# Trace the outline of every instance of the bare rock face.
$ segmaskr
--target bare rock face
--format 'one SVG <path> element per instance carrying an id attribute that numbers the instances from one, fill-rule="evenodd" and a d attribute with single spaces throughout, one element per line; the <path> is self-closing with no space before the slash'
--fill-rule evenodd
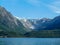
<path id="1" fill-rule="evenodd" d="M 17 32 L 23 34 L 27 32 L 26 29 L 20 21 L 21 20 L 19 20 L 15 17 L 3 7 L 0 6 L 0 30 L 8 31 L 12 31 Z"/>
<path id="2" fill-rule="evenodd" d="M 20 19 L 20 20 L 24 26 L 25 27 L 28 29 L 32 29 L 29 31 L 34 30 L 51 30 L 56 29 L 60 29 L 60 16 L 56 16 L 55 18 L 51 19 L 47 18 L 37 19 Z"/>
<path id="3" fill-rule="evenodd" d="M 41 19 L 20 19 L 20 20 L 24 26 L 25 27 L 32 30 L 41 30 L 45 28 L 46 28 L 47 24 L 52 20 L 47 18 L 43 18 Z"/>

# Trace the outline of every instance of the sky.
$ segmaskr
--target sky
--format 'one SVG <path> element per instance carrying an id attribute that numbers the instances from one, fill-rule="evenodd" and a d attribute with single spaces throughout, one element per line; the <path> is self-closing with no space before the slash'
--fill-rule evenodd
<path id="1" fill-rule="evenodd" d="M 12 13 L 12 15 L 16 16 L 14 17 L 24 18 L 28 18 L 32 19 L 39 18 L 46 18 L 44 17 L 49 18 L 53 18 L 59 15 L 60 13 L 60 0 L 0 0 L 0 6 L 5 7 L 3 8 L 7 8 L 5 9 Z"/>

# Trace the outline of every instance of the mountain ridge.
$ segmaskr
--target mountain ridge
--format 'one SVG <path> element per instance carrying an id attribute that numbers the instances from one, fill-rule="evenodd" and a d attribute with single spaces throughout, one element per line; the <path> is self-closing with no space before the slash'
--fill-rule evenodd
<path id="1" fill-rule="evenodd" d="M 52 19 L 49 19 L 49 18 L 42 18 L 42 19 L 20 19 L 20 22 L 22 20 L 24 21 L 23 24 L 26 23 L 28 27 L 29 27 L 30 29 L 33 29 L 33 30 L 50 30 L 50 27 L 52 29 L 54 26 L 53 26 L 53 23 L 54 25 L 58 26 L 57 24 L 58 24 L 58 21 L 60 23 L 59 19 L 60 20 L 60 15 L 55 17 L 55 18 Z M 29 23 L 31 26 L 29 27 Z M 59 29 L 60 29 L 60 26 L 59 26 Z M 30 28 L 30 27 L 33 27 L 33 28 Z M 57 29 L 56 27 L 54 29 L 56 28 Z M 59 18 L 58 17 L 59 17 Z M 55 24 L 54 23 L 55 23 Z M 56 24 L 57 23 L 57 24 Z M 53 27 L 52 26 L 53 26 Z"/>
<path id="2" fill-rule="evenodd" d="M 17 36 L 21 34 L 23 35 L 24 34 L 29 31 L 23 26 L 23 24 L 19 21 L 21 20 L 19 20 L 15 17 L 3 7 L 0 7 L 0 30 L 1 30 L 8 33 L 9 32 L 17 33 L 16 34 Z M 11 36 L 10 33 L 9 35 Z"/>
<path id="3" fill-rule="evenodd" d="M 58 32 L 60 30 L 60 15 L 55 17 L 56 18 L 51 19 L 47 18 L 37 19 L 25 19 L 17 18 L 14 16 L 3 7 L 0 6 L 0 36 L 6 37 L 4 36 L 9 37 L 26 37 L 25 34 L 30 34 L 28 33 L 32 32 L 32 34 L 36 33 L 36 35 L 38 31 L 40 35 L 41 32 L 39 31 L 43 31 L 42 34 L 44 32 L 48 33 L 49 31 L 53 30 L 58 29 L 59 29 L 58 31 L 56 30 Z M 51 32 L 55 33 L 53 31 Z M 43 30 L 47 30 L 45 31 Z M 48 30 L 48 32 L 47 31 Z M 37 32 L 36 32 L 36 31 L 37 31 Z"/>

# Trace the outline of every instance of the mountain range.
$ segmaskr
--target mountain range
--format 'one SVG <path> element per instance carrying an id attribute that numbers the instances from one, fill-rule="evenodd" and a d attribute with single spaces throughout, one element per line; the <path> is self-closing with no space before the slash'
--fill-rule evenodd
<path id="1" fill-rule="evenodd" d="M 52 19 L 45 18 L 39 19 L 18 19 L 18 18 L 14 16 L 3 7 L 0 6 L 0 38 L 3 34 L 4 38 L 5 36 L 10 37 L 25 37 L 25 33 L 26 34 L 29 32 L 43 30 L 51 30 L 60 29 L 60 15 Z"/>
<path id="2" fill-rule="evenodd" d="M 58 16 L 52 19 L 45 18 L 39 19 L 20 19 L 20 20 L 25 27 L 33 30 L 49 30 L 56 29 L 60 29 L 60 16 Z"/>

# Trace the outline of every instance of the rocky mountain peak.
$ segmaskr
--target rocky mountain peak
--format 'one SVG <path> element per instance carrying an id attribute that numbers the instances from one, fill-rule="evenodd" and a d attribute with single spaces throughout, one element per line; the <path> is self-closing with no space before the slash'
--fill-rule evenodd
<path id="1" fill-rule="evenodd" d="M 9 12 L 3 7 L 0 6 L 0 26 L 3 27 L 2 30 L 4 27 L 4 30 L 14 31 L 18 32 L 17 31 L 21 33 L 22 33 L 26 32 L 25 28 L 21 22 L 19 22 L 21 21 L 16 18 Z"/>

